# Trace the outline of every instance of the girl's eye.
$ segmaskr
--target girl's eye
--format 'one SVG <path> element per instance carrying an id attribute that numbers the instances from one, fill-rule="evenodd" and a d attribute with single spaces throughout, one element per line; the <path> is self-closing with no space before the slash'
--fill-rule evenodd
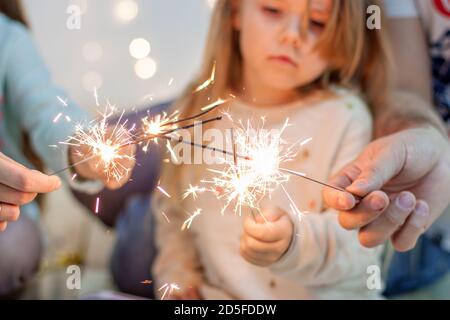
<path id="1" fill-rule="evenodd" d="M 324 28 L 325 30 L 325 23 L 320 21 L 315 20 L 311 20 L 310 23 L 311 30 L 316 33 L 319 33 L 323 31 Z"/>
<path id="2" fill-rule="evenodd" d="M 281 12 L 281 10 L 277 8 L 273 7 L 264 6 L 263 8 L 263 12 L 264 12 L 271 15 L 279 15 Z"/>
<path id="3" fill-rule="evenodd" d="M 320 21 L 314 20 L 310 20 L 311 27 L 316 30 L 321 31 L 325 28 L 325 23 Z"/>

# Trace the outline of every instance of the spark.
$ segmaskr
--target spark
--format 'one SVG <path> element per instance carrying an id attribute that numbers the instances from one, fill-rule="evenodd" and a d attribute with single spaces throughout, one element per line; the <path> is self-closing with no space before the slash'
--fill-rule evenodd
<path id="1" fill-rule="evenodd" d="M 166 191 L 159 185 L 158 184 L 157 188 L 160 192 L 164 194 L 166 197 L 171 198 L 171 195 Z"/>
<path id="2" fill-rule="evenodd" d="M 78 176 L 77 173 L 74 173 L 71 178 L 71 181 L 74 181 L 77 177 Z"/>
<path id="3" fill-rule="evenodd" d="M 160 291 L 164 290 L 163 294 L 161 298 L 163 301 L 168 293 L 169 296 L 172 295 L 175 290 L 180 290 L 180 288 L 177 284 L 173 283 L 166 283 L 157 290 Z"/>
<path id="4" fill-rule="evenodd" d="M 62 113 L 58 113 L 53 120 L 53 123 L 57 123 L 63 114 Z"/>
<path id="5" fill-rule="evenodd" d="M 68 99 L 65 99 L 65 100 L 59 96 L 57 96 L 57 99 L 62 103 L 60 104 L 64 104 L 62 105 L 66 107 L 68 106 L 67 100 L 68 102 Z"/>
<path id="6" fill-rule="evenodd" d="M 75 128 L 75 134 L 69 137 L 67 141 L 59 143 L 68 145 L 76 148 L 76 154 L 86 162 L 92 160 L 97 160 L 95 167 L 103 172 L 106 176 L 108 181 L 112 179 L 119 181 L 128 174 L 129 169 L 121 163 L 125 160 L 134 160 L 134 155 L 129 155 L 121 151 L 123 147 L 133 143 L 133 133 L 126 127 L 127 121 L 122 121 L 123 112 L 115 124 L 110 126 L 109 120 L 114 114 L 115 108 L 108 104 L 104 112 L 101 116 L 100 121 L 93 121 L 89 124 L 87 129 L 81 124 L 77 124 Z"/>
<path id="7" fill-rule="evenodd" d="M 168 83 L 168 86 L 171 86 L 173 84 L 174 78 L 171 78 Z"/>
<path id="8" fill-rule="evenodd" d="M 147 285 L 152 283 L 154 281 L 150 280 L 144 280 L 139 283 L 143 284 L 147 284 Z"/>
<path id="9" fill-rule="evenodd" d="M 170 221 L 165 212 L 162 212 L 163 217 L 164 216 L 168 223 L 170 223 Z"/>
<path id="10" fill-rule="evenodd" d="M 98 214 L 99 212 L 100 198 L 98 197 L 97 196 L 96 201 L 95 213 Z"/>
<path id="11" fill-rule="evenodd" d="M 194 93 L 201 91 L 205 89 L 214 83 L 215 79 L 216 66 L 216 62 L 214 62 L 211 73 L 210 77 L 203 83 L 194 90 Z"/>
<path id="12" fill-rule="evenodd" d="M 97 89 L 98 88 L 94 87 L 94 95 L 95 101 L 97 108 L 99 105 L 98 94 Z"/>
<path id="13" fill-rule="evenodd" d="M 270 196 L 277 187 L 289 181 L 290 174 L 280 170 L 281 165 L 293 160 L 297 153 L 294 149 L 296 145 L 288 145 L 282 138 L 283 133 L 289 125 L 288 119 L 280 130 L 264 130 L 264 118 L 260 128 L 253 128 L 249 121 L 244 125 L 240 120 L 238 126 L 233 129 L 231 137 L 233 148 L 233 157 L 218 158 L 224 166 L 223 170 L 208 169 L 215 175 L 211 180 L 202 180 L 202 182 L 210 186 L 209 190 L 216 194 L 218 199 L 226 201 L 221 211 L 222 215 L 228 207 L 234 205 L 234 213 L 242 216 L 242 208 L 246 207 L 259 212 L 260 202 L 264 197 Z M 246 159 L 238 158 L 237 154 L 246 156 Z"/>
<path id="14" fill-rule="evenodd" d="M 198 186 L 194 186 L 190 184 L 189 185 L 188 189 L 184 193 L 182 198 L 185 199 L 190 196 L 195 200 L 198 198 L 198 193 L 202 193 L 206 191 L 206 189 L 202 187 Z"/>
<path id="15" fill-rule="evenodd" d="M 212 109 L 213 109 L 229 101 L 229 99 L 225 100 L 224 100 L 220 98 L 219 99 L 212 103 L 208 105 L 201 108 L 202 111 L 206 111 Z"/>
<path id="16" fill-rule="evenodd" d="M 195 218 L 199 216 L 201 213 L 202 209 L 197 209 L 183 224 L 181 228 L 181 230 L 183 230 L 190 229 L 191 225 Z"/>
<path id="17" fill-rule="evenodd" d="M 300 143 L 300 146 L 303 146 L 307 144 L 313 140 L 313 138 L 311 137 L 307 139 L 306 139 Z"/>
<path id="18" fill-rule="evenodd" d="M 171 114 L 167 114 L 166 112 L 152 116 L 148 115 L 141 119 L 142 129 L 144 135 L 149 137 L 156 137 L 154 138 L 148 141 L 146 148 L 151 141 L 157 142 L 157 137 L 154 136 L 163 134 L 165 132 L 173 130 L 177 128 L 177 123 L 179 120 L 179 111 L 175 111 Z"/>

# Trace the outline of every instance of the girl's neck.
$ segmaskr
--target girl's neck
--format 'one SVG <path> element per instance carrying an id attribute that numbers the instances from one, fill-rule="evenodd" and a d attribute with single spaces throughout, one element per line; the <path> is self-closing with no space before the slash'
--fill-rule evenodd
<path id="1" fill-rule="evenodd" d="M 289 104 L 298 100 L 302 97 L 299 91 L 295 89 L 291 90 L 284 90 L 275 88 L 271 86 L 266 85 L 253 77 L 245 76 L 245 71 L 244 73 L 242 84 L 240 88 L 236 88 L 236 93 L 239 95 L 240 99 L 255 106 L 264 108 L 265 107 L 270 107 L 280 105 Z"/>

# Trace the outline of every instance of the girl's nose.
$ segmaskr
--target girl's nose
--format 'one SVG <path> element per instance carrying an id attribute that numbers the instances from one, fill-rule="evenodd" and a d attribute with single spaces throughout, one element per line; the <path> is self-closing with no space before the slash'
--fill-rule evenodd
<path id="1" fill-rule="evenodd" d="M 282 43 L 290 44 L 296 47 L 300 46 L 301 36 L 301 19 L 298 17 L 292 17 L 286 21 L 286 23 L 281 34 L 281 39 Z"/>

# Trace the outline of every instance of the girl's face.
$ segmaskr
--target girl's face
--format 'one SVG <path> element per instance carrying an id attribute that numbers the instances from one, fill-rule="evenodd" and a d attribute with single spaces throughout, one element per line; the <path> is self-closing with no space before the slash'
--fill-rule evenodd
<path id="1" fill-rule="evenodd" d="M 322 59 L 317 50 L 313 50 L 330 16 L 333 0 L 312 0 L 310 5 L 309 20 L 309 26 L 304 36 L 301 35 L 302 26 L 308 16 L 307 11 L 308 0 L 235 0 L 234 7 L 236 11 L 233 20 L 234 28 L 240 31 L 240 47 L 243 60 L 244 86 L 248 86 L 249 82 L 262 88 L 281 91 L 294 91 L 298 88 L 308 84 L 320 77 L 328 67 L 327 62 Z"/>

